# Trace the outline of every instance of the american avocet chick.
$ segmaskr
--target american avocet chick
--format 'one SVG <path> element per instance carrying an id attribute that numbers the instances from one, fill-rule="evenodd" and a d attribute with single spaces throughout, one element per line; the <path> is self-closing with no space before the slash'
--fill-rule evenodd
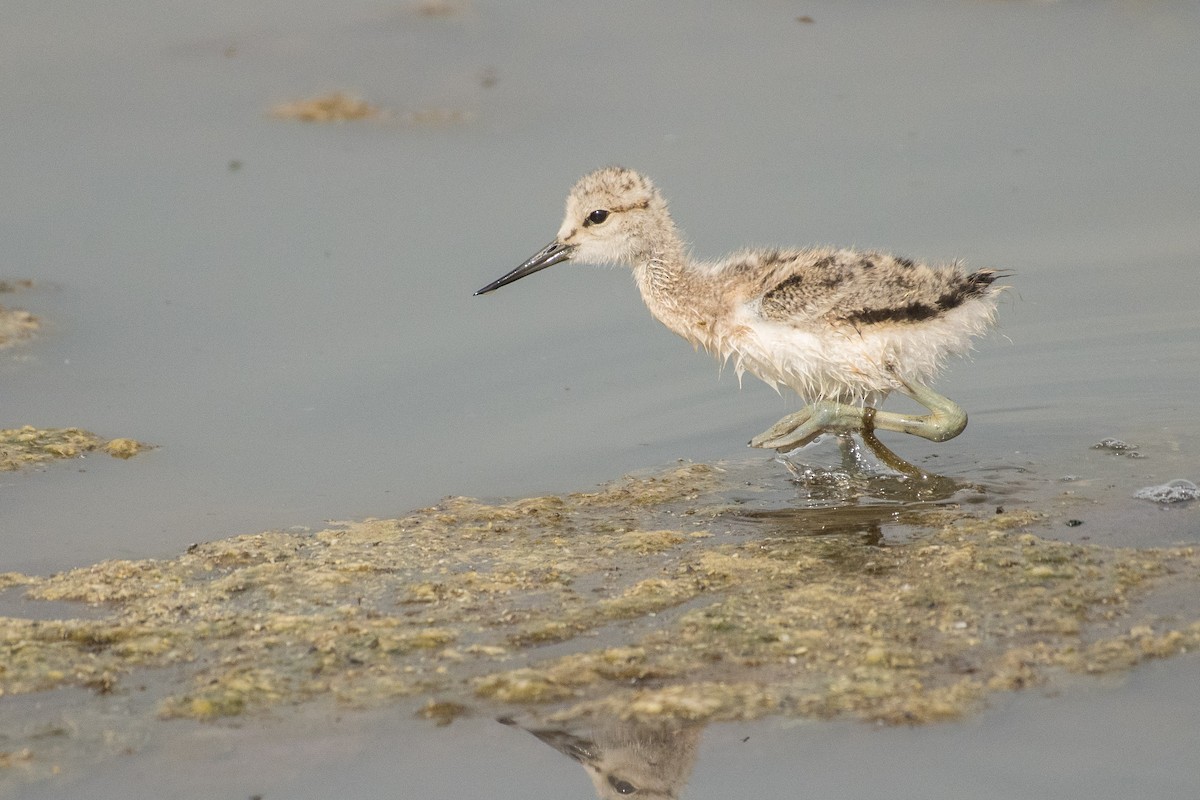
<path id="1" fill-rule="evenodd" d="M 810 442 L 822 432 L 859 432 L 873 439 L 873 430 L 900 431 L 938 442 L 954 438 L 967 426 L 967 416 L 960 406 L 927 387 L 949 356 L 969 351 L 972 339 L 991 325 L 1000 288 L 992 286 L 998 274 L 990 269 L 966 272 L 957 265 L 931 266 L 879 252 L 823 248 L 799 250 L 759 249 L 742 251 L 714 263 L 693 261 L 670 216 L 665 200 L 649 179 L 631 170 L 611 166 L 586 175 L 573 187 L 566 201 L 566 215 L 555 240 L 515 269 L 475 293 L 486 293 L 568 259 L 600 264 L 623 263 L 632 266 L 634 278 L 651 313 L 671 330 L 723 360 L 733 360 L 739 379 L 747 370 L 778 390 L 780 383 L 794 390 L 810 404 L 751 440 L 750 445 L 785 452 Z M 879 411 L 876 407 L 896 389 L 930 410 L 925 416 Z"/>

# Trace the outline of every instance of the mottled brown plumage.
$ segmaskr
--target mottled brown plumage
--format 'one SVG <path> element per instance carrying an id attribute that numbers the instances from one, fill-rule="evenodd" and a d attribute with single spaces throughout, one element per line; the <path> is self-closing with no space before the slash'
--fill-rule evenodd
<path id="1" fill-rule="evenodd" d="M 993 270 L 982 270 L 968 274 L 955 266 L 936 268 L 884 253 L 839 250 L 829 251 L 773 251 L 753 258 L 750 271 L 768 275 L 764 286 L 761 309 L 765 319 L 785 321 L 803 317 L 822 320 L 830 325 L 849 324 L 854 326 L 890 322 L 915 322 L 932 318 L 958 307 L 968 300 L 982 296 L 997 276 Z"/>

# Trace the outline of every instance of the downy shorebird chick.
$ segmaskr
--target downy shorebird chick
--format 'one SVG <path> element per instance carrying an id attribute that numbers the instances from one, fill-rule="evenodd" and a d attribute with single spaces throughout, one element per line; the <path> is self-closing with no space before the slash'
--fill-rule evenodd
<path id="1" fill-rule="evenodd" d="M 630 264 L 645 304 L 656 318 L 680 336 L 724 360 L 733 360 L 739 379 L 747 370 L 778 390 L 782 383 L 810 403 L 751 440 L 750 445 L 787 452 L 811 441 L 823 432 L 858 432 L 873 439 L 873 430 L 899 431 L 942 442 L 959 435 L 968 422 L 963 408 L 925 385 L 939 372 L 947 357 L 969 351 L 972 339 L 992 324 L 1001 287 L 992 285 L 1000 274 L 988 268 L 967 273 L 959 265 L 931 266 L 880 252 L 824 248 L 796 250 L 748 249 L 716 262 L 693 261 L 657 188 L 643 175 L 625 168 L 609 167 L 587 174 L 575 184 L 566 201 L 566 216 L 555 240 L 515 269 L 475 293 L 484 294 L 568 259 L 599 264 Z M 914 415 L 876 410 L 878 405 L 896 389 L 930 410 L 926 415 Z"/>

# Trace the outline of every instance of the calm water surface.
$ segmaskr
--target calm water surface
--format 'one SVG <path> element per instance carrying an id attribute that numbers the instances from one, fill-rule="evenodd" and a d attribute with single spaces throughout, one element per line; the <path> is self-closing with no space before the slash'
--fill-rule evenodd
<path id="1" fill-rule="evenodd" d="M 195 541 L 345 518 L 397 515 L 447 494 L 506 496 L 576 490 L 679 458 L 771 461 L 744 441 L 799 404 L 747 379 L 745 387 L 648 317 L 626 272 L 564 265 L 484 299 L 470 295 L 554 236 L 566 190 L 580 173 L 609 162 L 639 168 L 657 179 L 698 256 L 712 257 L 745 245 L 849 244 L 1015 271 L 997 332 L 937 384 L 972 413 L 967 433 L 950 443 L 888 439 L 910 461 L 989 487 L 993 499 L 1044 508 L 1061 534 L 1138 545 L 1200 540 L 1196 508 L 1157 508 L 1129 497 L 1138 487 L 1200 475 L 1198 267 L 1200 15 L 1194 3 L 760 3 L 696 9 L 688 3 L 450 4 L 448 14 L 422 14 L 405 3 L 9 4 L 0 33 L 1 276 L 34 278 L 37 288 L 4 299 L 44 318 L 40 339 L 0 356 L 4 425 L 79 426 L 160 446 L 126 463 L 99 456 L 0 478 L 0 569 L 44 573 L 107 558 L 171 556 Z M 1200 669 L 1194 658 L 1156 666 L 1111 683 L 1073 687 L 1061 697 L 1023 696 L 964 724 L 878 732 L 861 725 L 717 726 L 707 731 L 687 797 L 794 794 L 798 783 L 823 796 L 1022 797 L 1194 797 L 1200 780 L 1194 761 Z M 579 768 L 521 732 L 478 720 L 439 730 L 375 716 L 333 722 L 312 714 L 301 727 L 251 721 L 238 728 L 172 725 L 154 746 L 98 768 L 94 784 L 66 781 L 29 796 L 111 796 L 142 782 L 161 796 L 208 797 L 206 778 L 232 795 L 402 797 L 588 794 Z M 271 105 L 333 89 L 351 89 L 394 113 L 383 121 L 319 126 L 269 119 Z M 238 782 L 237 760 L 288 764 L 292 776 Z M 1091 449 L 1106 436 L 1139 444 L 1142 460 Z M 0 714 L 24 714 L 44 700 L 0 700 Z"/>

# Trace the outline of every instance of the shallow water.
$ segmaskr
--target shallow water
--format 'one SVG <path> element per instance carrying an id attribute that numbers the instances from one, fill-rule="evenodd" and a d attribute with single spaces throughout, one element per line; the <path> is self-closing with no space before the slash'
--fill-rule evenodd
<path id="1" fill-rule="evenodd" d="M 1101 681 L 1089 680 L 1056 692 L 1033 690 L 1004 698 L 967 722 L 910 728 L 878 728 L 854 722 L 759 722 L 714 724 L 700 731 L 694 766 L 682 796 L 696 799 L 738 796 L 793 797 L 799 790 L 812 797 L 864 797 L 875 796 L 984 799 L 1023 797 L 1060 797 L 1117 800 L 1129 797 L 1192 798 L 1200 776 L 1194 755 L 1200 705 L 1195 675 L 1200 666 L 1195 655 L 1146 666 L 1125 677 Z M 22 798 L 125 798 L 132 793 L 161 797 L 254 797 L 324 798 L 336 794 L 365 798 L 491 796 L 537 798 L 595 796 L 581 766 L 519 729 L 485 718 L 463 719 L 444 729 L 413 721 L 409 707 L 347 714 L 308 707 L 279 719 L 232 725 L 177 722 L 173 735 L 136 741 L 137 755 L 119 755 L 75 771 L 58 780 L 23 787 Z M 103 722 L 97 721 L 82 734 L 100 740 Z"/>
<path id="2" fill-rule="evenodd" d="M 1 277 L 32 277 L 36 288 L 2 298 L 44 318 L 39 339 L 0 355 L 5 425 L 75 425 L 160 446 L 125 463 L 99 455 L 29 473 L 0 473 L 0 571 L 48 572 L 112 557 L 173 556 L 192 542 L 331 519 L 394 516 L 448 494 L 511 496 L 574 490 L 677 459 L 770 461 L 743 443 L 799 404 L 747 379 L 745 387 L 649 319 L 625 272 L 561 266 L 483 299 L 469 295 L 553 237 L 566 190 L 581 172 L 614 161 L 644 170 L 659 182 L 699 256 L 714 256 L 747 244 L 852 244 L 1015 271 L 997 332 L 937 384 L 972 414 L 967 432 L 942 446 L 894 437 L 886 442 L 919 466 L 985 487 L 979 502 L 1028 505 L 1047 512 L 1056 536 L 1143 546 L 1200 540 L 1196 503 L 1164 507 L 1131 498 L 1139 488 L 1200 476 L 1197 280 L 1200 165 L 1194 146 L 1200 17 L 1193 3 L 948 3 L 690 6 L 471 3 L 431 17 L 401 3 L 16 5 L 0 31 Z M 999 765 L 971 797 L 1033 796 L 1063 773 L 1031 751 L 1022 729 L 1048 712 L 1034 694 L 965 724 L 879 734 L 840 724 L 799 729 L 867 756 L 878 742 L 928 760 L 960 790 L 941 755 L 948 741 L 980 737 Z M 1118 687 L 1081 687 L 1055 710 L 1084 754 L 1146 702 L 1197 685 L 1194 658 L 1137 672 Z M 382 121 L 313 126 L 268 118 L 272 104 L 346 88 L 395 113 Z M 1109 759 L 1135 778 L 1198 729 L 1183 709 L 1138 733 L 1148 752 Z M 412 794 L 470 794 L 458 756 L 420 760 L 432 777 Z M 113 788 L 156 772 L 169 744 L 104 767 Z M 483 735 L 579 778 L 576 766 L 498 725 Z M 795 740 L 778 745 L 741 779 L 770 794 Z M 399 762 L 380 767 L 361 794 L 407 795 Z M 1118 783 L 1081 777 L 1057 794 L 1100 797 Z M 375 728 L 363 721 L 363 737 L 428 737 L 428 727 Z M 1138 459 L 1091 447 L 1108 436 L 1139 445 Z M 478 750 L 474 734 L 457 723 L 437 740 Z M 698 768 L 687 796 L 728 784 Z M 227 731 L 177 727 L 182 743 Z M 246 737 L 279 735 L 271 723 L 248 722 Z M 343 739 L 315 723 L 311 746 Z M 859 794 L 828 772 L 830 796 Z M 189 751 L 201 775 L 220 758 Z M 180 780 L 159 793 L 194 797 Z"/>

